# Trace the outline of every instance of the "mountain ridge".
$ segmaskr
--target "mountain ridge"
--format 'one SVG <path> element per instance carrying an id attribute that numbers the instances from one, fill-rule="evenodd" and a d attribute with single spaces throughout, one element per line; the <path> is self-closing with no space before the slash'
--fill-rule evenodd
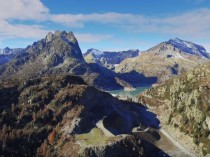
<path id="1" fill-rule="evenodd" d="M 1 66 L 0 67 L 0 73 L 1 79 L 12 78 L 26 79 L 31 78 L 42 75 L 46 75 L 69 74 L 78 75 L 84 78 L 86 82 L 96 87 L 105 89 L 110 88 L 124 88 L 116 82 L 115 77 L 117 77 L 114 72 L 100 66 L 96 64 L 87 64 L 84 59 L 77 40 L 72 32 L 68 33 L 64 31 L 55 31 L 55 33 L 48 33 L 44 39 L 39 40 L 31 45 L 27 46 L 27 48 L 23 49 L 22 53 L 16 56 L 9 62 Z"/>
<path id="2" fill-rule="evenodd" d="M 210 54 L 209 53 L 208 54 L 206 50 L 203 46 L 196 44 L 195 44 L 191 42 L 182 40 L 178 38 L 174 38 L 176 39 L 171 39 L 165 43 L 167 43 L 172 45 L 176 48 L 179 49 L 184 52 L 195 55 L 202 56 L 206 58 L 210 58 Z"/>
<path id="3" fill-rule="evenodd" d="M 101 51 L 91 48 L 93 49 L 88 49 L 86 53 L 83 54 L 85 60 L 89 63 L 96 63 L 105 67 L 112 70 L 116 67 L 115 66 L 122 62 L 124 59 L 128 58 L 132 58 L 138 56 L 140 52 L 138 49 L 133 49 L 122 51 Z"/>
<path id="4" fill-rule="evenodd" d="M 173 77 L 175 77 L 205 62 L 209 61 L 209 58 L 204 57 L 202 54 L 197 54 L 195 55 L 188 52 L 185 52 L 186 49 L 182 48 L 183 49 L 179 49 L 173 45 L 168 43 L 169 42 L 163 42 L 139 54 L 139 56 L 132 58 L 126 59 L 119 64 L 119 65 L 115 67 L 115 72 L 120 73 L 126 73 L 131 71 L 135 71 L 138 73 L 144 74 L 147 77 L 155 77 L 159 78 L 157 83 L 160 83 L 165 81 Z M 204 54 L 207 54 L 206 50 Z"/>

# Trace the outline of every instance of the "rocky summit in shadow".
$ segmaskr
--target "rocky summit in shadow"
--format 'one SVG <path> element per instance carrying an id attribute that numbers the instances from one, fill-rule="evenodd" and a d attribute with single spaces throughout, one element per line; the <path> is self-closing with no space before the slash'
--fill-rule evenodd
<path id="1" fill-rule="evenodd" d="M 17 55 L 4 64 L 0 66 L 0 76 L 1 80 L 10 78 L 17 79 L 23 79 L 34 78 L 40 76 L 54 75 L 65 74 L 71 74 L 80 76 L 90 85 L 103 89 L 116 89 L 123 88 L 116 80 L 117 75 L 112 71 L 104 68 L 94 63 L 90 64 L 86 63 L 84 59 L 77 40 L 72 32 L 68 33 L 64 31 L 57 31 L 54 33 L 48 33 L 45 38 L 33 43 L 33 44 L 24 49 Z"/>

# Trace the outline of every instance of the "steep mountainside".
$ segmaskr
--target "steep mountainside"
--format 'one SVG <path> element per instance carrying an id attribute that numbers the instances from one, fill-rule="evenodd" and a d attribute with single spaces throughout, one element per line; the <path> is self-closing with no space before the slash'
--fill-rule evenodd
<path id="1" fill-rule="evenodd" d="M 127 59 L 123 61 L 117 66 L 115 67 L 115 71 L 119 73 L 127 73 L 133 71 L 143 74 L 147 77 L 157 77 L 158 82 L 163 82 L 168 79 L 181 74 L 209 60 L 209 55 L 203 47 L 195 44 L 178 39 L 173 39 L 175 40 L 170 40 L 167 42 L 160 43 L 160 44 L 142 53 L 138 56 L 134 58 Z"/>
<path id="2" fill-rule="evenodd" d="M 138 56 L 139 54 L 139 50 L 135 50 L 119 51 L 115 52 L 105 51 L 101 51 L 94 49 L 88 49 L 86 53 L 83 54 L 85 60 L 89 63 L 96 63 L 112 70 L 114 69 L 117 64 L 121 63 L 124 59 L 128 58 L 132 58 Z"/>
<path id="3" fill-rule="evenodd" d="M 147 91 L 143 95 L 139 95 L 139 100 L 146 104 L 158 114 L 162 120 L 163 125 L 168 124 L 173 127 L 187 135 L 191 137 L 191 141 L 187 141 L 189 143 L 193 141 L 200 149 L 198 153 L 202 154 L 203 157 L 206 153 L 210 154 L 210 92 L 210 61 L 192 70 L 187 73 L 182 75 L 177 78 L 168 81 L 164 84 L 158 86 Z"/>
<path id="4" fill-rule="evenodd" d="M 81 78 L 75 76 L 61 75 L 59 76 L 49 76 L 26 81 L 7 81 L 0 83 L 0 151 L 2 156 L 20 156 L 59 157 L 76 157 L 80 156 L 91 157 L 99 156 L 104 157 L 117 157 L 121 156 L 134 157 L 158 157 L 163 153 L 151 144 L 141 139 L 134 135 L 130 134 L 132 129 L 140 123 L 146 127 L 153 127 L 157 128 L 159 124 L 154 114 L 146 111 L 144 107 L 125 101 L 121 101 L 107 93 L 98 90 L 85 84 Z"/>
<path id="5" fill-rule="evenodd" d="M 122 86 L 117 83 L 116 78 L 116 74 L 110 70 L 93 63 L 87 64 L 83 57 L 77 41 L 72 32 L 69 33 L 57 31 L 54 34 L 48 33 L 45 39 L 42 39 L 36 42 L 29 46 L 21 53 L 15 57 L 9 62 L 1 66 L 0 67 L 0 75 L 1 79 L 6 79 L 11 77 L 16 78 L 22 79 L 33 78 L 39 76 L 55 74 L 72 74 L 81 76 L 88 83 L 96 87 L 105 89 L 114 88 L 122 88 Z"/>

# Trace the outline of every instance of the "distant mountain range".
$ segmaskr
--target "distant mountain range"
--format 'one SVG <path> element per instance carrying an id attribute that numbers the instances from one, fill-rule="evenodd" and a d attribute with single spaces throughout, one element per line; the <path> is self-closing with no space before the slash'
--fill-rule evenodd
<path id="1" fill-rule="evenodd" d="M 116 52 L 101 51 L 94 49 L 90 49 L 83 55 L 77 40 L 72 32 L 58 31 L 54 33 L 49 32 L 46 37 L 22 49 L 14 49 L 6 48 L 1 51 L 0 60 L 0 151 L 2 156 L 70 156 L 74 157 L 81 156 L 103 156 L 154 157 L 169 156 L 151 143 L 170 141 L 167 137 L 159 133 L 159 121 L 156 114 L 160 117 L 161 124 L 177 129 L 190 138 L 189 143 L 193 142 L 199 146 L 199 151 L 205 154 L 210 153 L 209 141 L 210 133 L 210 107 L 209 103 L 210 91 L 210 59 L 209 55 L 202 46 L 176 38 L 159 44 L 141 53 L 137 50 L 132 50 Z M 138 101 L 147 106 L 157 114 L 148 111 L 146 107 L 129 99 L 123 101 L 109 94 L 98 89 L 106 90 L 121 89 L 130 89 L 146 84 L 150 85 L 156 83 L 162 83 L 138 96 Z M 163 136 L 165 140 L 161 141 Z"/>
<path id="2" fill-rule="evenodd" d="M 140 50 L 132 50 L 111 52 L 109 51 L 100 51 L 96 49 L 89 49 L 86 53 L 82 54 L 77 41 L 73 34 L 59 31 L 56 31 L 54 34 L 48 33 L 45 39 L 42 39 L 24 49 L 14 49 L 6 48 L 1 50 L 0 61 L 0 78 L 32 78 L 37 75 L 62 74 L 60 73 L 66 74 L 67 73 L 82 76 L 87 83 L 98 88 L 109 89 L 115 89 L 119 88 L 137 86 L 144 84 L 149 84 L 157 82 L 159 83 L 185 72 L 202 63 L 209 61 L 209 56 L 204 47 L 193 43 L 176 38 L 159 44 L 146 51 L 140 53 Z"/>
<path id="3" fill-rule="evenodd" d="M 0 65 L 2 65 L 10 61 L 17 55 L 22 52 L 22 49 L 21 48 L 11 49 L 7 47 L 3 49 L 0 49 Z"/>
<path id="4" fill-rule="evenodd" d="M 105 67 L 113 70 L 115 67 L 117 65 L 123 61 L 124 59 L 128 58 L 132 58 L 138 56 L 140 52 L 138 49 L 134 50 L 120 51 L 101 51 L 91 48 L 93 49 L 88 49 L 86 53 L 83 54 L 85 61 L 89 63 L 96 63 Z"/>
<path id="5" fill-rule="evenodd" d="M 115 72 L 120 73 L 127 73 L 133 71 L 137 71 L 135 72 L 143 74 L 147 77 L 157 77 L 158 82 L 163 82 L 173 77 L 181 74 L 205 62 L 210 61 L 209 59 L 209 55 L 203 47 L 193 43 L 181 40 L 182 39 L 175 38 L 177 39 L 166 41 L 168 42 L 163 42 L 155 46 L 144 52 L 140 53 L 138 57 L 130 58 L 126 59 L 119 64 L 119 65 L 115 67 Z"/>
<path id="6" fill-rule="evenodd" d="M 64 31 L 57 31 L 54 33 L 48 33 L 46 37 L 36 42 L 24 49 L 12 59 L 0 66 L 0 76 L 1 80 L 12 78 L 13 79 L 25 79 L 34 78 L 40 76 L 52 75 L 65 74 L 77 75 L 82 77 L 88 84 L 96 87 L 97 88 L 108 90 L 115 89 L 121 89 L 125 88 L 128 89 L 132 89 L 133 84 L 137 82 L 146 82 L 150 84 L 156 81 L 152 78 L 148 78 L 143 75 L 135 74 L 135 78 L 136 82 L 134 80 L 130 79 L 132 74 L 124 75 L 118 74 L 103 66 L 99 64 L 95 63 L 87 63 L 84 59 L 78 43 L 75 37 L 72 32 L 68 33 Z M 130 56 L 136 55 L 139 53 L 136 51 L 134 52 L 122 52 L 119 54 Z M 123 59 L 118 59 L 117 63 Z M 114 54 L 112 53 L 104 53 L 107 54 Z M 111 57 L 108 58 L 111 59 Z"/>
<path id="7" fill-rule="evenodd" d="M 24 49 L 22 49 L 22 52 L 18 54 L 14 57 L 6 56 L 9 58 L 7 63 L 0 66 L 0 75 L 1 79 L 16 78 L 20 79 L 24 79 L 33 78 L 39 76 L 52 75 L 65 74 L 69 74 L 81 76 L 87 83 L 94 86 L 98 88 L 107 89 L 117 89 L 121 88 L 126 84 L 121 83 L 120 78 L 117 79 L 117 75 L 112 71 L 97 64 L 93 63 L 87 64 L 83 57 L 77 41 L 72 32 L 68 33 L 64 31 L 56 31 L 54 34 L 50 33 L 47 34 L 46 38 L 40 40 L 36 42 Z M 4 54 L 3 56 L 4 60 L 5 60 Z M 125 80 L 121 82 L 126 82 Z"/>

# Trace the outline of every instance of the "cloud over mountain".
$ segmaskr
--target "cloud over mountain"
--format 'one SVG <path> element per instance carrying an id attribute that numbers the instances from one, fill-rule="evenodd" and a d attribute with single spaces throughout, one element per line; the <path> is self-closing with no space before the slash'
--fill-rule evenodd
<path id="1" fill-rule="evenodd" d="M 115 30 L 132 34 L 150 34 L 160 36 L 178 37 L 190 39 L 192 38 L 197 40 L 201 39 L 203 41 L 208 40 L 207 36 L 210 36 L 210 10 L 208 7 L 204 8 L 198 8 L 170 14 L 156 15 L 151 16 L 140 12 L 132 12 L 130 13 L 114 11 L 110 11 L 98 12 L 94 10 L 91 12 L 83 12 L 79 13 L 70 11 L 68 12 L 56 12 L 40 0 L 29 1 L 25 0 L 0 0 L 1 4 L 0 9 L 0 40 L 4 40 L 9 38 L 18 38 L 25 39 L 30 38 L 37 39 L 41 37 L 49 31 L 55 30 L 57 26 L 76 30 L 74 34 L 79 34 L 80 40 L 85 43 L 93 43 L 105 40 L 109 40 L 111 36 L 117 37 L 111 33 Z M 89 25 L 100 28 L 100 26 L 104 27 L 101 32 L 92 30 Z M 112 31 L 104 32 L 105 28 Z M 198 3 L 194 1 L 191 3 Z"/>

